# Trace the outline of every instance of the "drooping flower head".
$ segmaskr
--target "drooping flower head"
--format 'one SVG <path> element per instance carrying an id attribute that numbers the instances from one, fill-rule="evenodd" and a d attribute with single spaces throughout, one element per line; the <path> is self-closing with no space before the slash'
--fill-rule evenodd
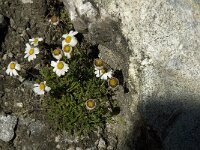
<path id="1" fill-rule="evenodd" d="M 96 58 L 94 61 L 94 65 L 96 69 L 102 69 L 104 64 L 103 60 L 99 58 Z"/>
<path id="2" fill-rule="evenodd" d="M 105 68 L 99 69 L 95 68 L 95 73 L 96 77 L 98 77 L 99 79 L 99 77 L 103 80 L 107 80 L 107 79 L 112 77 L 112 72 L 113 74 L 112 70 L 109 70 Z"/>
<path id="3" fill-rule="evenodd" d="M 40 95 L 44 95 L 45 91 L 48 92 L 52 89 L 46 85 L 46 81 L 43 81 L 45 82 L 41 82 L 40 84 L 34 84 L 34 86 L 33 90 L 36 94 Z"/>
<path id="4" fill-rule="evenodd" d="M 18 74 L 18 72 L 16 70 L 20 71 L 21 69 L 20 65 L 16 62 L 15 61 L 11 61 L 8 66 L 6 72 L 7 75 L 14 76 L 12 75 L 17 76 Z"/>
<path id="5" fill-rule="evenodd" d="M 64 54 L 69 60 L 71 57 L 72 47 L 68 44 L 66 45 L 64 45 L 62 49 L 64 53 Z"/>
<path id="6" fill-rule="evenodd" d="M 109 79 L 108 80 L 108 84 L 110 88 L 114 89 L 118 87 L 119 85 L 119 80 L 117 78 L 113 77 Z"/>
<path id="7" fill-rule="evenodd" d="M 59 24 L 59 17 L 55 15 L 53 15 L 49 20 L 50 23 L 56 26 L 57 25 Z"/>
<path id="8" fill-rule="evenodd" d="M 60 76 L 65 74 L 65 72 L 67 72 L 69 68 L 68 66 L 69 65 L 64 62 L 65 61 L 60 61 L 58 60 L 57 62 L 53 61 L 51 61 L 51 66 L 54 67 L 53 72 L 55 72 L 60 78 Z"/>
<path id="9" fill-rule="evenodd" d="M 70 45 L 72 47 L 76 46 L 77 42 L 78 42 L 75 36 L 75 35 L 79 33 L 76 31 L 70 31 L 69 34 L 65 34 L 62 36 L 64 39 L 62 42 L 62 47 L 64 47 L 66 45 Z"/>
<path id="10" fill-rule="evenodd" d="M 44 38 L 37 37 L 35 38 L 29 39 L 30 44 L 34 46 L 38 46 L 39 42 L 44 40 L 42 39 Z"/>
<path id="11" fill-rule="evenodd" d="M 92 110 L 96 107 L 96 103 L 95 100 L 91 99 L 87 100 L 85 103 L 86 109 L 91 110 Z"/>
<path id="12" fill-rule="evenodd" d="M 36 59 L 36 55 L 39 54 L 39 49 L 35 47 L 31 47 L 30 44 L 27 43 L 26 45 L 25 54 L 27 54 L 23 57 L 25 58 L 29 57 L 28 58 L 29 63 L 30 61 Z"/>
<path id="13" fill-rule="evenodd" d="M 60 60 L 62 57 L 63 53 L 61 49 L 59 48 L 57 48 L 53 50 L 52 53 L 53 57 L 58 60 Z"/>

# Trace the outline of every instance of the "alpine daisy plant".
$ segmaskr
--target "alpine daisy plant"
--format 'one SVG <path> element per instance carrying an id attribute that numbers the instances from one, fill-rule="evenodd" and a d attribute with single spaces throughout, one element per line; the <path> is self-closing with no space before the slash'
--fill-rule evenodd
<path id="1" fill-rule="evenodd" d="M 65 34 L 62 36 L 64 39 L 62 42 L 62 47 L 66 46 L 64 45 L 69 45 L 73 47 L 76 46 L 76 45 L 78 42 L 75 36 L 75 35 L 79 33 L 76 31 L 71 31 L 67 34 Z"/>
<path id="2" fill-rule="evenodd" d="M 44 95 L 45 92 L 48 92 L 52 89 L 46 85 L 46 81 L 44 81 L 45 82 L 41 82 L 39 85 L 38 83 L 34 84 L 34 88 L 33 89 L 36 94 L 40 95 Z"/>
<path id="3" fill-rule="evenodd" d="M 35 38 L 29 39 L 30 44 L 34 46 L 38 46 L 39 42 L 43 41 L 43 38 L 39 37 L 37 37 Z"/>
<path id="4" fill-rule="evenodd" d="M 27 54 L 23 57 L 26 58 L 28 57 L 28 60 L 29 62 L 35 59 L 36 59 L 36 55 L 39 54 L 39 48 L 31 46 L 29 46 L 31 45 L 27 43 L 26 45 L 25 54 Z"/>
<path id="5" fill-rule="evenodd" d="M 68 65 L 69 64 L 67 64 L 63 61 L 59 61 L 59 59 L 56 63 L 56 61 L 51 61 L 51 66 L 54 67 L 53 72 L 55 72 L 57 75 L 58 76 L 60 77 L 61 75 L 65 75 L 65 72 L 67 72 L 69 68 Z"/>
<path id="6" fill-rule="evenodd" d="M 61 31 L 57 39 L 52 38 L 52 44 L 46 43 L 45 42 L 42 37 L 36 37 L 29 39 L 29 43 L 26 43 L 25 54 L 24 58 L 29 58 L 27 63 L 37 58 L 36 55 L 39 55 L 38 60 L 42 59 L 38 68 L 39 74 L 35 75 L 41 82 L 33 84 L 33 90 L 35 94 L 40 96 L 43 100 L 42 107 L 44 107 L 49 117 L 56 129 L 65 130 L 72 134 L 87 134 L 93 132 L 99 128 L 99 127 L 104 128 L 106 123 L 113 115 L 110 110 L 114 108 L 116 104 L 112 97 L 114 94 L 115 90 L 119 85 L 119 80 L 115 76 L 113 69 L 100 58 L 96 58 L 92 55 L 93 51 L 96 51 L 92 45 L 83 40 L 83 42 L 79 42 L 76 36 L 79 32 L 71 30 L 74 28 L 66 24 L 64 19 L 70 18 L 60 10 L 61 14 L 53 15 L 56 13 L 49 14 L 52 16 L 49 21 L 54 27 L 50 28 L 49 32 L 53 35 L 59 31 Z M 19 64 L 15 61 L 11 61 L 7 67 L 6 74 L 13 76 L 17 76 L 21 68 Z M 30 66 L 36 64 L 33 61 Z M 42 49 L 41 54 L 38 48 Z M 63 38 L 61 42 L 58 41 Z M 60 20 L 59 26 L 57 26 Z M 61 34 L 67 32 L 67 34 Z"/>
<path id="7" fill-rule="evenodd" d="M 15 61 L 11 61 L 8 66 L 6 72 L 7 75 L 13 76 L 17 76 L 18 74 L 18 72 L 16 72 L 21 70 L 21 69 L 20 65 L 16 62 Z"/>

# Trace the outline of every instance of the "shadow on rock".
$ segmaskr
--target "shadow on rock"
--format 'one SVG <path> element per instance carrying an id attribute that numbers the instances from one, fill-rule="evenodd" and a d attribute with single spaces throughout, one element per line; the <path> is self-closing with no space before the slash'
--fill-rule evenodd
<path id="1" fill-rule="evenodd" d="M 165 99 L 165 100 L 157 98 L 150 98 L 144 101 L 139 104 L 138 109 L 141 115 L 141 120 L 137 124 L 133 131 L 128 135 L 129 137 L 125 144 L 128 149 L 133 150 L 131 149 L 140 150 L 200 150 L 200 142 L 199 138 L 200 134 L 200 105 L 197 100 L 187 99 L 188 103 L 184 103 L 180 97 L 176 99 Z M 169 96 L 172 97 L 174 96 Z"/>

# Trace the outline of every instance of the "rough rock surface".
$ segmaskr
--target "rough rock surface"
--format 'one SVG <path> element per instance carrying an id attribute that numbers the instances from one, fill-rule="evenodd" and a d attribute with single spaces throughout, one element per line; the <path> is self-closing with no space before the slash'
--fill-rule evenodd
<path id="1" fill-rule="evenodd" d="M 154 0 L 114 0 L 110 1 L 104 0 L 97 0 L 84 2 L 80 0 L 71 1 L 67 0 L 63 0 L 71 15 L 71 19 L 77 24 L 76 29 L 82 32 L 87 30 L 88 34 L 84 36 L 95 43 L 96 42 L 102 45 L 108 49 L 110 53 L 118 57 L 118 61 L 123 60 L 122 64 L 129 59 L 129 68 L 124 65 L 116 65 L 125 72 L 128 70 L 128 75 L 125 73 L 125 81 L 129 81 L 130 86 L 129 91 L 131 94 L 132 98 L 121 95 L 126 102 L 127 107 L 122 106 L 122 113 L 129 114 L 124 117 L 126 121 L 134 116 L 133 120 L 138 118 L 135 116 L 137 107 L 148 126 L 154 130 L 159 142 L 161 142 L 163 149 L 199 149 L 199 127 L 200 117 L 198 109 L 200 104 L 199 98 L 200 60 L 199 48 L 200 46 L 200 0 L 162 0 L 158 1 Z M 120 30 L 128 43 L 128 48 L 131 52 L 130 57 L 126 46 L 123 42 Z M 121 131 L 126 131 L 131 124 L 126 122 Z M 116 29 L 111 30 L 112 24 L 107 23 L 108 21 L 118 25 Z M 133 148 L 130 141 L 123 149 L 129 149 Z M 105 52 L 100 49 L 101 55 L 109 60 L 109 55 L 102 54 Z M 79 27 L 78 24 L 84 24 L 84 30 Z M 130 138 L 134 139 L 134 133 L 130 133 Z M 137 96 L 133 93 L 137 91 Z M 132 123 L 134 129 L 134 120 Z"/>
<path id="2" fill-rule="evenodd" d="M 14 129 L 17 123 L 17 117 L 8 115 L 8 116 L 1 115 L 0 118 L 0 139 L 6 142 L 7 142 L 13 139 L 15 133 L 13 132 L 15 132 Z"/>

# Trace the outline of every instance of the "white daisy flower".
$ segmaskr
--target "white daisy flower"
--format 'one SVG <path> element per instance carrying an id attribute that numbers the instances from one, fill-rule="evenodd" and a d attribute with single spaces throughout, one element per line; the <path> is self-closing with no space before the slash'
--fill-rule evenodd
<path id="1" fill-rule="evenodd" d="M 6 74 L 12 76 L 12 75 L 17 76 L 18 74 L 16 70 L 20 71 L 21 69 L 20 64 L 16 63 L 18 62 L 12 61 L 11 61 L 8 66 L 6 72 Z"/>
<path id="2" fill-rule="evenodd" d="M 107 71 L 105 68 L 98 70 L 100 69 L 95 68 L 95 73 L 96 77 L 98 77 L 99 79 L 99 77 L 103 80 L 107 80 L 107 79 L 112 77 L 112 72 L 113 74 L 112 70 Z"/>
<path id="3" fill-rule="evenodd" d="M 46 81 L 43 81 L 45 82 L 41 82 L 40 84 L 34 84 L 34 86 L 33 90 L 36 94 L 40 95 L 44 95 L 45 91 L 48 92 L 52 89 L 46 85 Z"/>
<path id="4" fill-rule="evenodd" d="M 62 47 L 64 47 L 64 45 L 69 45 L 73 47 L 77 44 L 78 41 L 77 40 L 75 36 L 75 35 L 79 33 L 76 31 L 70 31 L 69 34 L 65 34 L 61 37 L 65 38 L 62 42 Z"/>
<path id="5" fill-rule="evenodd" d="M 91 110 L 95 108 L 96 106 L 96 102 L 92 99 L 90 99 L 85 102 L 86 108 L 86 109 Z"/>
<path id="6" fill-rule="evenodd" d="M 55 59 L 60 60 L 62 57 L 63 53 L 61 49 L 59 48 L 55 48 L 57 49 L 53 50 L 52 54 Z"/>
<path id="7" fill-rule="evenodd" d="M 119 85 L 119 80 L 117 78 L 113 77 L 109 79 L 108 80 L 108 84 L 111 89 L 116 89 Z"/>
<path id="8" fill-rule="evenodd" d="M 94 61 L 94 65 L 96 69 L 103 69 L 103 65 L 104 63 L 102 59 L 98 58 L 97 57 Z"/>
<path id="9" fill-rule="evenodd" d="M 60 61 L 58 60 L 57 62 L 53 61 L 51 61 L 51 66 L 55 68 L 53 70 L 60 78 L 60 76 L 65 74 L 65 72 L 67 72 L 69 68 L 68 65 L 69 64 L 64 63 L 66 62 Z"/>
<path id="10" fill-rule="evenodd" d="M 36 38 L 29 39 L 30 44 L 34 46 L 38 46 L 38 43 L 41 41 L 43 41 L 43 38 L 36 37 Z"/>
<path id="11" fill-rule="evenodd" d="M 25 52 L 26 55 L 23 57 L 25 58 L 29 57 L 28 58 L 29 63 L 30 61 L 36 59 L 36 54 L 39 54 L 39 49 L 35 47 L 31 47 L 27 42 Z"/>
<path id="12" fill-rule="evenodd" d="M 58 17 L 54 15 L 49 19 L 49 21 L 50 23 L 56 26 L 57 25 L 59 24 L 59 17 Z"/>
<path id="13" fill-rule="evenodd" d="M 72 47 L 71 46 L 67 44 L 68 45 L 64 45 L 62 49 L 63 49 L 64 54 L 69 60 L 71 57 Z"/>

